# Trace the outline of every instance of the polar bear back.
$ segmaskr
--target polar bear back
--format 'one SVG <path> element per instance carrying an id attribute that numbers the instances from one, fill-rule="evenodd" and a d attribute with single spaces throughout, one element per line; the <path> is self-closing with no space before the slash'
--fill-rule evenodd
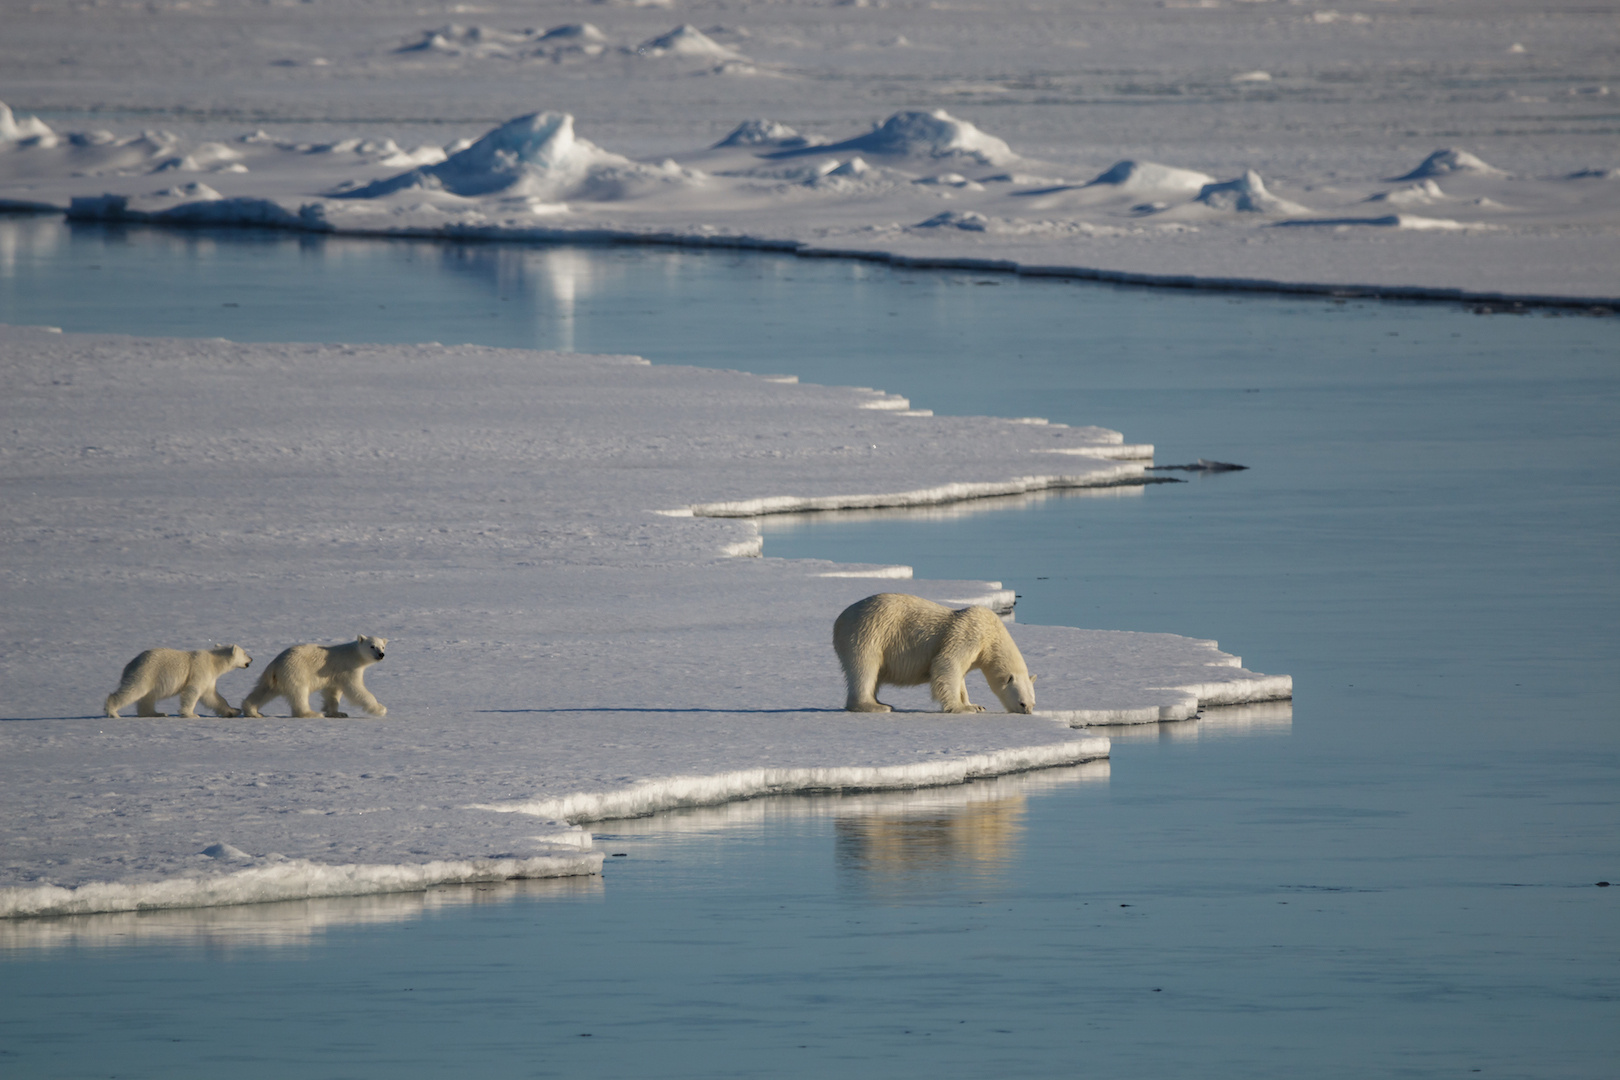
<path id="1" fill-rule="evenodd" d="M 182 650 L 163 648 L 145 650 L 128 663 L 121 674 L 120 691 L 141 687 L 143 693 L 152 693 L 160 700 L 177 694 L 188 685 L 212 687 L 219 677 L 229 671 L 248 666 L 250 659 L 238 644 L 206 650 Z"/>
<path id="2" fill-rule="evenodd" d="M 847 607 L 834 622 L 834 647 L 846 670 L 878 660 L 878 682 L 893 685 L 919 685 L 930 681 L 936 659 L 943 654 L 958 662 L 962 670 L 982 669 L 991 680 L 1011 674 L 1027 676 L 1027 667 L 1001 618 L 983 606 L 955 609 L 909 594 L 885 593 L 872 595 Z"/>

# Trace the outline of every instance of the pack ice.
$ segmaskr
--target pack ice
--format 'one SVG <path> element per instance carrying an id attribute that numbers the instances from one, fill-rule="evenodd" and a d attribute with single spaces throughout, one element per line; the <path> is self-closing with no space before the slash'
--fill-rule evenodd
<path id="1" fill-rule="evenodd" d="M 935 418 L 893 392 L 801 385 L 790 377 L 651 365 L 637 359 L 458 347 L 260 345 L 79 335 L 0 327 L 0 412 L 13 434 L 0 458 L 6 597 L 0 676 L 0 912 L 10 916 L 173 907 L 423 889 L 439 883 L 597 873 L 602 858 L 583 826 L 596 820 L 783 792 L 914 788 L 1108 756 L 1108 740 L 1075 727 L 1191 717 L 1201 706 L 1289 697 L 1289 678 L 1251 673 L 1209 640 L 1011 624 L 1039 683 L 1040 714 L 943 715 L 922 690 L 894 695 L 895 714 L 847 714 L 830 629 L 839 610 L 872 591 L 902 591 L 1011 613 L 1015 595 L 997 582 L 910 581 L 910 568 L 779 560 L 762 551 L 757 515 L 815 509 L 938 506 L 989 495 L 1141 484 L 1153 449 L 1103 429 L 975 417 Z M 389 638 L 386 659 L 367 670 L 367 686 L 390 707 L 386 719 L 266 718 L 103 718 L 99 706 L 127 660 L 145 648 L 242 644 L 256 665 L 220 678 L 219 691 L 237 705 L 263 663 L 294 642 L 336 644 L 363 632 Z"/>

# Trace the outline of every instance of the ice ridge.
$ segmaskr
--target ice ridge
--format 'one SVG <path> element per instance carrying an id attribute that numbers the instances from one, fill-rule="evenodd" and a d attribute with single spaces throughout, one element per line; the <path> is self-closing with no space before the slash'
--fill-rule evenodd
<path id="1" fill-rule="evenodd" d="M 643 816 L 672 809 L 714 805 L 759 796 L 835 791 L 898 790 L 964 783 L 970 779 L 1107 758 L 1110 748 L 1109 739 L 1094 737 L 1053 744 L 1015 748 L 938 761 L 867 767 L 757 768 L 706 776 L 697 775 L 657 778 L 615 791 L 576 793 L 554 798 L 475 805 L 471 809 L 523 814 L 578 823 Z"/>

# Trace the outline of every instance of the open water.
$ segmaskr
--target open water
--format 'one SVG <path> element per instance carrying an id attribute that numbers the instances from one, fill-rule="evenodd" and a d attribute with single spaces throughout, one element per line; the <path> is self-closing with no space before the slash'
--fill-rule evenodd
<path id="1" fill-rule="evenodd" d="M 1102 424 L 1159 447 L 1160 464 L 1219 458 L 1252 468 L 1124 493 L 981 502 L 928 513 L 767 518 L 765 555 L 911 564 L 920 576 L 1001 579 L 1020 591 L 1019 620 L 1215 637 L 1256 670 L 1294 675 L 1296 701 L 1112 734 L 1112 763 L 903 795 L 776 799 L 605 825 L 596 832 L 610 857 L 603 879 L 219 910 L 23 921 L 0 926 L 0 1071 L 9 1076 L 630 1076 L 1604 1077 L 1620 1058 L 1620 890 L 1597 885 L 1620 877 L 1620 319 L 1476 313 L 1464 307 L 1164 291 L 721 252 L 396 243 L 268 234 L 75 228 L 37 219 L 0 221 L 0 320 L 84 330 L 265 340 L 440 341 L 613 352 L 885 388 L 943 414 L 981 413 Z"/>

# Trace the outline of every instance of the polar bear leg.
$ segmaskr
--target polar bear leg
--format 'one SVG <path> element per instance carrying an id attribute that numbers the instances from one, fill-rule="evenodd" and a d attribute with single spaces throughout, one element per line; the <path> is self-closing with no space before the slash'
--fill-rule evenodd
<path id="1" fill-rule="evenodd" d="M 105 715 L 110 718 L 120 718 L 119 711 L 136 699 L 139 695 L 139 688 L 121 688 L 108 696 L 105 703 Z"/>
<path id="2" fill-rule="evenodd" d="M 846 672 L 847 693 L 845 710 L 853 712 L 892 712 L 889 706 L 878 701 L 875 696 L 879 683 L 880 665 L 868 657 L 853 657 L 847 665 Z"/>
<path id="3" fill-rule="evenodd" d="M 364 686 L 361 671 L 355 671 L 340 678 L 338 685 L 332 692 L 333 704 L 336 704 L 337 695 L 339 691 L 371 715 L 381 717 L 386 715 L 387 709 Z"/>
<path id="4" fill-rule="evenodd" d="M 334 684 L 323 687 L 323 714 L 329 718 L 348 718 L 349 714 L 339 710 L 340 696 L 341 692 L 338 686 Z"/>
<path id="5" fill-rule="evenodd" d="M 218 692 L 217 688 L 210 686 L 201 695 L 201 700 L 220 717 L 235 717 L 240 715 L 239 711 L 229 705 L 228 701 Z"/>
<path id="6" fill-rule="evenodd" d="M 259 682 L 244 700 L 241 709 L 241 715 L 252 718 L 262 718 L 261 708 L 279 696 L 279 692 L 272 684 L 267 671 L 266 676 L 261 678 Z"/>
<path id="7" fill-rule="evenodd" d="M 282 692 L 283 696 L 287 699 L 292 708 L 292 715 L 297 718 L 312 718 L 319 715 L 309 708 L 308 699 L 312 688 L 305 682 L 295 682 L 287 685 Z"/>
<path id="8" fill-rule="evenodd" d="M 200 688 L 188 686 L 181 693 L 179 699 L 179 710 L 177 716 L 183 718 L 198 718 L 195 707 L 201 695 Z"/>
<path id="9" fill-rule="evenodd" d="M 965 680 L 966 673 L 958 663 L 937 657 L 931 670 L 931 696 L 942 705 L 943 711 L 952 713 L 985 712 L 984 707 L 972 704 L 968 699 Z"/>
<path id="10" fill-rule="evenodd" d="M 137 703 L 137 715 L 143 717 L 164 717 L 169 714 L 157 711 L 157 703 L 159 699 L 158 691 L 151 691 L 139 699 Z"/>

